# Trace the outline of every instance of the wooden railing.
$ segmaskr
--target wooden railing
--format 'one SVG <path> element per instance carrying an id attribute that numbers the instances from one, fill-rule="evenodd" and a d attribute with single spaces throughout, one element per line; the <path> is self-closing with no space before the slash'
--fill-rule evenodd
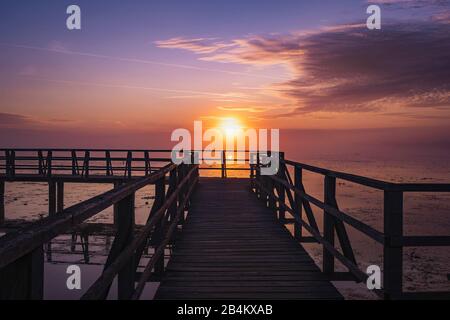
<path id="1" fill-rule="evenodd" d="M 151 164 L 156 163 L 160 165 L 171 161 L 170 155 L 162 157 L 150 157 L 154 153 L 159 153 L 166 154 L 170 150 L 132 150 L 110 149 L 0 149 L 0 172 L 6 176 L 11 178 L 20 175 L 39 175 L 45 177 L 51 177 L 54 175 L 67 175 L 85 177 L 92 175 L 119 176 L 130 178 L 137 175 L 148 175 L 161 168 Z"/>
<path id="2" fill-rule="evenodd" d="M 140 176 L 147 176 L 158 170 L 164 165 L 171 162 L 172 150 L 162 149 L 61 149 L 43 149 L 18 148 L 14 149 L 0 149 L 0 178 L 4 180 L 16 180 L 40 177 L 44 179 L 75 177 L 88 179 L 90 177 L 130 178 Z M 221 177 L 226 178 L 228 171 L 250 171 L 249 161 L 251 152 L 247 150 L 237 151 L 217 150 L 218 157 L 214 158 L 219 166 L 200 166 L 200 170 L 217 170 L 221 172 Z M 247 166 L 230 166 L 229 162 L 241 161 Z M 201 157 L 203 161 L 212 160 L 212 158 Z M 197 153 L 203 151 L 192 151 L 188 150 L 187 153 L 193 152 Z"/>
<path id="3" fill-rule="evenodd" d="M 48 213 L 52 215 L 63 210 L 64 206 L 64 195 L 65 183 L 77 182 L 82 183 L 112 183 L 116 186 L 127 181 L 150 175 L 172 162 L 172 150 L 162 149 L 51 149 L 38 148 L 36 149 L 24 148 L 7 149 L 2 148 L 0 152 L 0 226 L 5 222 L 5 182 L 21 181 L 26 182 L 48 182 Z M 228 171 L 249 171 L 250 151 L 240 151 L 236 157 L 235 151 L 219 150 L 217 160 L 219 166 L 200 165 L 198 170 L 213 170 L 220 171 L 222 178 L 226 178 Z M 186 150 L 182 155 L 186 155 L 192 164 L 198 159 L 200 151 Z M 245 166 L 228 166 L 227 161 L 237 161 L 244 162 Z M 229 158 L 228 152 L 233 152 L 232 159 Z M 202 156 L 202 160 L 211 160 Z"/>
<path id="4" fill-rule="evenodd" d="M 138 299 L 149 277 L 161 274 L 164 267 L 164 249 L 170 241 L 178 225 L 183 223 L 190 196 L 199 176 L 199 170 L 220 170 L 222 178 L 227 178 L 227 170 L 248 170 L 252 189 L 267 207 L 271 207 L 281 223 L 294 223 L 294 237 L 301 242 L 316 242 L 323 246 L 322 270 L 332 280 L 344 280 L 365 281 L 368 276 L 359 266 L 346 227 L 350 226 L 378 243 L 383 249 L 383 288 L 374 291 L 382 297 L 390 299 L 411 298 L 450 298 L 450 292 L 403 292 L 403 247 L 450 246 L 450 236 L 405 236 L 403 232 L 403 197 L 405 192 L 450 192 L 450 184 L 392 183 L 326 169 L 284 159 L 284 154 L 280 153 L 278 173 L 270 176 L 261 174 L 262 165 L 260 152 L 242 151 L 244 155 L 228 159 L 227 153 L 232 151 L 220 151 L 222 162 L 219 166 L 204 167 L 190 164 L 174 165 L 169 157 L 158 157 L 150 156 L 159 153 L 168 153 L 172 150 L 38 149 L 0 149 L 0 189 L 4 188 L 4 181 L 13 180 L 21 175 L 38 176 L 47 179 L 51 190 L 54 178 L 79 176 L 86 180 L 94 174 L 109 177 L 125 178 L 112 190 L 64 210 L 62 205 L 56 210 L 52 191 L 49 198 L 49 210 L 50 216 L 30 226 L 0 238 L 0 298 L 42 298 L 43 244 L 77 225 L 110 206 L 115 207 L 118 230 L 102 274 L 84 295 L 84 299 L 106 298 L 112 281 L 118 276 L 119 289 L 118 294 L 120 299 Z M 343 180 L 382 191 L 384 195 L 383 231 L 378 230 L 340 210 L 336 197 L 337 180 Z M 146 225 L 133 237 L 134 193 L 146 185 L 155 185 L 156 197 Z M 306 192 L 303 180 L 303 171 L 311 172 L 323 176 L 325 197 L 321 200 Z M 149 242 L 154 249 L 154 253 L 139 278 L 134 278 L 143 249 Z M 323 229 L 319 228 L 313 210 L 313 206 L 323 210 Z M 245 166 L 230 168 L 227 164 L 227 159 L 244 161 Z M 343 273 L 336 271 L 335 264 L 337 259 L 349 270 Z M 0 190 L 0 223 L 2 216 L 3 191 Z M 191 162 L 195 161 L 197 151 L 191 152 Z M 310 236 L 304 235 L 305 230 Z"/>
<path id="5" fill-rule="evenodd" d="M 284 159 L 284 154 L 280 152 L 280 166 L 277 174 L 272 176 L 264 176 L 260 174 L 262 165 L 254 164 L 252 170 L 252 189 L 264 203 L 267 207 L 271 208 L 283 224 L 287 222 L 286 213 L 292 217 L 294 224 L 294 236 L 301 242 L 317 242 L 323 246 L 322 270 L 333 280 L 354 280 L 358 282 L 367 281 L 368 275 L 358 266 L 346 226 L 350 226 L 374 240 L 383 247 L 383 287 L 379 290 L 374 290 L 377 294 L 386 299 L 443 298 L 450 299 L 450 292 L 403 292 L 403 247 L 450 246 L 450 236 L 404 236 L 403 231 L 403 196 L 405 192 L 450 192 L 450 184 L 394 183 L 377 180 L 364 177 L 330 170 Z M 336 179 L 343 180 L 371 188 L 381 190 L 384 194 L 384 203 L 383 218 L 384 228 L 382 232 L 340 210 L 336 198 Z M 306 192 L 303 182 L 303 174 L 304 170 L 324 176 L 324 199 L 320 200 Z M 323 231 L 320 230 L 311 207 L 315 206 L 323 210 Z M 335 271 L 335 262 L 336 258 L 347 268 L 349 272 L 341 273 Z M 312 236 L 307 237 L 303 235 L 304 229 Z M 335 242 L 337 237 L 339 247 Z M 293 171 L 294 178 L 290 177 Z"/>
<path id="6" fill-rule="evenodd" d="M 160 275 L 164 270 L 164 250 L 172 239 L 178 225 L 183 224 L 190 201 L 190 197 L 198 180 L 198 165 L 190 164 L 168 164 L 157 171 L 118 186 L 109 191 L 49 216 L 15 232 L 11 232 L 0 238 L 0 299 L 42 299 L 44 270 L 43 245 L 57 236 L 75 227 L 110 206 L 114 206 L 118 214 L 116 223 L 117 231 L 102 274 L 83 296 L 83 299 L 106 299 L 113 279 L 118 278 L 118 299 L 138 299 L 148 279 L 153 275 Z M 137 234 L 134 229 L 134 208 L 135 192 L 148 185 L 155 185 L 155 200 L 146 223 Z M 144 250 L 148 246 L 154 247 L 154 252 L 144 271 L 136 278 L 136 272 Z"/>

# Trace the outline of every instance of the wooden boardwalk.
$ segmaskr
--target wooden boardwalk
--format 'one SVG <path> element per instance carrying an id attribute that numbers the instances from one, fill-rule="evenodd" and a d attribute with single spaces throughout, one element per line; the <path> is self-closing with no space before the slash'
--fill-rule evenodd
<path id="1" fill-rule="evenodd" d="M 403 255 L 405 247 L 450 247 L 450 235 L 404 235 L 404 194 L 409 193 L 435 193 L 450 192 L 450 183 L 394 183 L 328 169 L 286 159 L 283 152 L 278 152 L 278 173 L 263 176 L 261 159 L 266 158 L 268 151 L 244 151 L 246 167 L 227 166 L 227 150 L 221 150 L 222 165 L 215 167 L 202 167 L 195 163 L 201 154 L 200 150 L 183 152 L 183 157 L 190 157 L 191 163 L 172 163 L 172 150 L 88 149 L 0 149 L 0 231 L 6 230 L 8 234 L 0 238 L 0 299 L 44 299 L 44 255 L 48 243 L 60 235 L 71 234 L 74 243 L 78 236 L 85 235 L 86 227 L 101 233 L 101 226 L 87 223 L 90 218 L 112 206 L 114 226 L 106 226 L 107 233 L 114 236 L 101 276 L 88 288 L 82 299 L 105 299 L 117 278 L 119 300 L 139 299 L 148 281 L 162 281 L 155 298 L 164 299 L 246 299 L 343 299 L 329 280 L 366 282 L 368 276 L 364 266 L 359 263 L 347 231 L 347 226 L 374 241 L 383 249 L 382 288 L 374 291 L 382 299 L 450 299 L 450 291 L 403 291 Z M 8 185 L 17 182 L 48 182 L 48 216 L 30 224 L 9 220 L 5 210 L 5 191 Z M 344 181 L 383 193 L 382 232 L 339 208 L 337 194 L 348 190 L 339 190 Z M 71 182 L 113 184 L 115 188 L 68 207 L 64 206 L 64 185 Z M 146 225 L 135 227 L 135 193 L 147 186 L 154 186 L 155 196 Z M 323 198 L 310 195 L 302 177 L 306 171 L 323 180 Z M 322 266 L 320 271 L 300 243 L 313 242 L 322 247 Z M 227 178 L 227 171 L 246 170 L 250 179 Z M 200 177 L 202 170 L 218 170 L 223 179 Z M 165 252 L 171 243 L 175 248 L 165 269 Z M 284 227 L 285 218 L 294 227 L 295 239 Z M 337 272 L 336 261 L 347 269 Z M 146 248 L 151 249 L 151 259 L 145 255 Z M 322 221 L 320 229 L 316 220 L 318 213 Z M 175 232 L 180 225 L 184 228 L 181 233 Z M 83 254 L 89 257 L 89 252 L 83 248 Z M 271 160 L 277 155 L 270 153 Z M 187 222 L 183 217 L 188 212 Z M 264 206 L 269 202 L 270 209 Z"/>
<path id="2" fill-rule="evenodd" d="M 264 206 L 250 190 L 250 179 L 234 179 L 206 178 L 202 177 L 193 196 L 189 215 L 180 237 L 176 242 L 176 246 L 156 295 L 156 299 L 342 299 L 341 295 L 322 273 L 305 250 L 275 218 L 273 212 Z"/>

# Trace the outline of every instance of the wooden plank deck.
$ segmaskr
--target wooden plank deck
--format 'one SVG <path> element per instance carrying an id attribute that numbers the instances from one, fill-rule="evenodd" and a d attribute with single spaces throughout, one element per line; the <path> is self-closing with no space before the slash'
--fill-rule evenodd
<path id="1" fill-rule="evenodd" d="M 265 208 L 255 195 L 250 192 L 248 179 L 202 178 L 193 197 L 189 216 L 167 267 L 167 271 L 156 294 L 156 299 L 342 299 L 341 295 L 319 270 L 305 250 L 275 218 L 271 210 Z"/>

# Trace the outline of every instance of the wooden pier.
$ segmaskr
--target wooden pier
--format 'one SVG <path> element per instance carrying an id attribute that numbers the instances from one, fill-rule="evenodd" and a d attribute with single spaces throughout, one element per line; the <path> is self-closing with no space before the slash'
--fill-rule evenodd
<path id="1" fill-rule="evenodd" d="M 156 297 L 158 299 L 342 299 L 342 297 L 326 277 L 314 263 L 305 250 L 278 221 L 269 208 L 265 208 L 250 189 L 250 179 L 241 179 L 202 178 L 193 197 L 189 215 L 178 243 L 168 264 Z"/>
<path id="2" fill-rule="evenodd" d="M 0 149 L 0 225 L 14 227 L 0 239 L 0 299 L 42 299 L 44 290 L 44 248 L 59 235 L 76 233 L 89 227 L 87 220 L 109 207 L 114 207 L 113 225 L 100 227 L 114 238 L 100 277 L 83 294 L 82 299 L 106 299 L 113 282 L 117 278 L 118 299 L 139 299 L 148 282 L 161 282 L 155 298 L 162 299 L 343 299 L 330 281 L 366 281 L 368 276 L 359 264 L 346 229 L 349 226 L 373 240 L 383 248 L 382 288 L 373 291 L 384 299 L 450 298 L 450 292 L 405 292 L 403 286 L 403 247 L 450 246 L 450 236 L 403 235 L 403 195 L 409 192 L 450 192 L 450 184 L 392 183 L 325 169 L 285 159 L 283 153 L 277 153 L 279 164 L 276 175 L 263 175 L 261 159 L 264 154 L 258 151 L 245 151 L 244 162 L 247 166 L 227 167 L 228 151 L 222 151 L 222 164 L 217 167 L 202 167 L 195 163 L 199 151 L 185 151 L 191 161 L 179 164 L 171 163 L 170 150 L 40 149 Z M 49 199 L 48 216 L 38 221 L 20 225 L 9 219 L 5 207 L 5 190 L 11 182 L 44 182 L 48 184 Z M 339 180 L 379 190 L 383 193 L 383 230 L 378 230 L 340 210 L 336 196 Z M 70 207 L 64 205 L 64 185 L 75 183 L 111 183 L 111 190 Z M 145 225 L 137 227 L 135 221 L 135 192 L 149 185 L 154 188 L 154 200 Z M 305 171 L 321 176 L 324 182 L 323 200 L 308 193 L 303 181 Z M 304 242 L 320 244 L 323 253 L 320 269 L 302 247 Z M 246 170 L 249 174 L 244 178 L 227 178 L 229 170 Z M 201 170 L 220 170 L 220 178 L 199 177 Z M 319 224 L 313 206 L 321 210 L 323 224 Z M 336 260 L 346 268 L 345 272 L 336 272 Z M 287 228 L 288 224 L 293 227 L 292 235 Z"/>

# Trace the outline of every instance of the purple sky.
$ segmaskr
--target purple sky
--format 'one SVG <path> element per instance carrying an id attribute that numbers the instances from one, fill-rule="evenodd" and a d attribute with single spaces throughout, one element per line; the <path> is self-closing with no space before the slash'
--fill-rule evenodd
<path id="1" fill-rule="evenodd" d="M 245 126 L 297 130 L 360 130 L 378 128 L 411 128 L 412 132 L 433 132 L 430 138 L 440 142 L 450 119 L 450 2 L 445 0 L 303 1 L 75 1 L 82 9 L 82 31 L 70 31 L 65 28 L 66 7 L 74 1 L 7 1 L 2 1 L 2 17 L 0 21 L 0 142 L 9 145 L 39 144 L 45 141 L 52 145 L 65 145 L 76 135 L 89 136 L 90 144 L 115 143 L 131 143 L 138 136 L 163 137 L 174 128 L 191 126 L 193 120 L 203 120 L 212 125 L 228 117 L 238 118 Z M 382 11 L 382 29 L 370 31 L 365 26 L 367 5 L 380 4 Z"/>

